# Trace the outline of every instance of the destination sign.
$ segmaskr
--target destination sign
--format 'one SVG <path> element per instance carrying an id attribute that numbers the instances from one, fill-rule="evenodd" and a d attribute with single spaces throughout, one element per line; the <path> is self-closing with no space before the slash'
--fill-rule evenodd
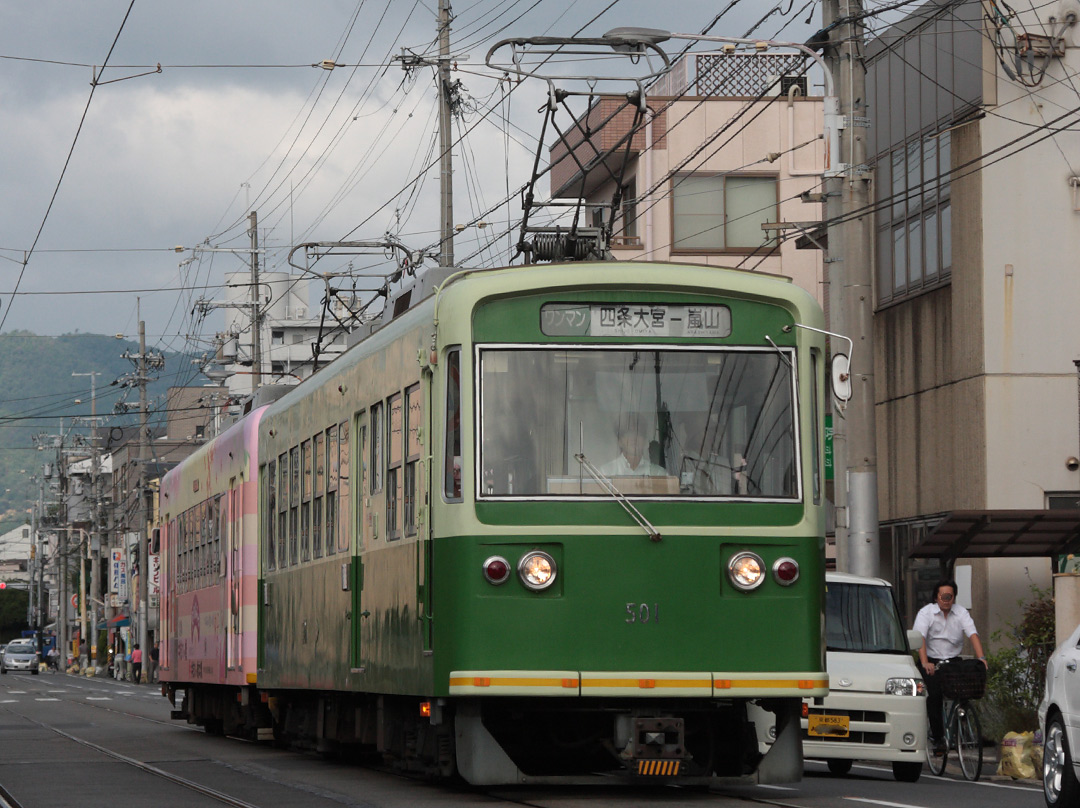
<path id="1" fill-rule="evenodd" d="M 549 336 L 644 338 L 654 337 L 681 338 L 721 338 L 731 334 L 731 314 L 729 308 L 721 305 L 641 304 L 622 303 L 582 304 L 550 303 L 541 308 L 541 332 Z"/>

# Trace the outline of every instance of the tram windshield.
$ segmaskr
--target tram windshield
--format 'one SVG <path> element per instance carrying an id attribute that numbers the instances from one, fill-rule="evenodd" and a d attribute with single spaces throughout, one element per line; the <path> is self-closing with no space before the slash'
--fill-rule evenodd
<path id="1" fill-rule="evenodd" d="M 623 495 L 675 498 L 791 499 L 799 496 L 793 356 L 791 350 L 651 350 L 498 348 L 479 351 L 480 407 L 479 497 L 505 498 L 609 496 L 603 483 L 608 481 Z"/>

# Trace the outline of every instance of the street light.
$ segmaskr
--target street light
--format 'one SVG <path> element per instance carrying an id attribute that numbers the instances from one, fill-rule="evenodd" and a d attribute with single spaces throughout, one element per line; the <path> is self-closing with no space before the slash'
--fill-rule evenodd
<path id="1" fill-rule="evenodd" d="M 661 43 L 671 39 L 723 43 L 732 47 L 724 49 L 730 52 L 740 45 L 751 46 L 759 52 L 774 48 L 789 48 L 798 50 L 816 62 L 823 70 L 825 82 L 825 93 L 823 106 L 825 139 L 824 176 L 836 176 L 843 172 L 841 167 L 834 168 L 832 164 L 833 155 L 840 155 L 840 131 L 843 127 L 839 101 L 835 92 L 832 74 L 822 57 L 812 49 L 801 43 L 707 35 L 674 33 L 658 29 L 631 27 L 618 27 L 605 33 L 602 38 L 610 40 L 612 49 L 632 52 L 636 50 L 644 51 L 645 47 L 655 48 Z"/>

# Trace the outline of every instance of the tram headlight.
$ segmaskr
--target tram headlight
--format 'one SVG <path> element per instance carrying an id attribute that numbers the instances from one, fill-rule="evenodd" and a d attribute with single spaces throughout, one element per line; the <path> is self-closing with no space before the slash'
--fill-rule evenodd
<path id="1" fill-rule="evenodd" d="M 765 566 L 761 557 L 754 553 L 745 550 L 733 556 L 728 565 L 728 576 L 734 586 L 744 591 L 749 591 L 755 589 L 763 582 Z"/>
<path id="2" fill-rule="evenodd" d="M 556 564 L 552 556 L 542 551 L 532 551 L 521 558 L 518 567 L 518 573 L 524 585 L 530 589 L 538 591 L 548 588 L 555 580 L 557 573 Z"/>

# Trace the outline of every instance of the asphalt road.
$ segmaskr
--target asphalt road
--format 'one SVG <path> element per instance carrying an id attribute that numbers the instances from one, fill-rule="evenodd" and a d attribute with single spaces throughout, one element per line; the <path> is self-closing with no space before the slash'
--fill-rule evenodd
<path id="1" fill-rule="evenodd" d="M 233 739 L 211 737 L 169 717 L 170 706 L 156 686 L 137 686 L 105 679 L 86 679 L 62 674 L 8 675 L 0 678 L 0 807 L 49 808 L 157 808 L 161 806 L 236 806 L 240 808 L 325 808 L 347 806 L 362 808 L 449 806 L 493 808 L 508 804 L 544 808 L 659 806 L 663 808 L 770 805 L 791 808 L 832 808 L 836 806 L 896 808 L 983 808 L 994 805 L 1028 808 L 1044 805 L 1038 782 L 1016 782 L 990 777 L 977 783 L 964 782 L 958 774 L 939 778 L 924 774 L 917 784 L 895 782 L 889 767 L 858 763 L 847 777 L 832 777 L 823 764 L 808 762 L 803 782 L 786 786 L 735 786 L 707 791 L 703 789 L 612 787 L 466 789 L 439 785 Z"/>

